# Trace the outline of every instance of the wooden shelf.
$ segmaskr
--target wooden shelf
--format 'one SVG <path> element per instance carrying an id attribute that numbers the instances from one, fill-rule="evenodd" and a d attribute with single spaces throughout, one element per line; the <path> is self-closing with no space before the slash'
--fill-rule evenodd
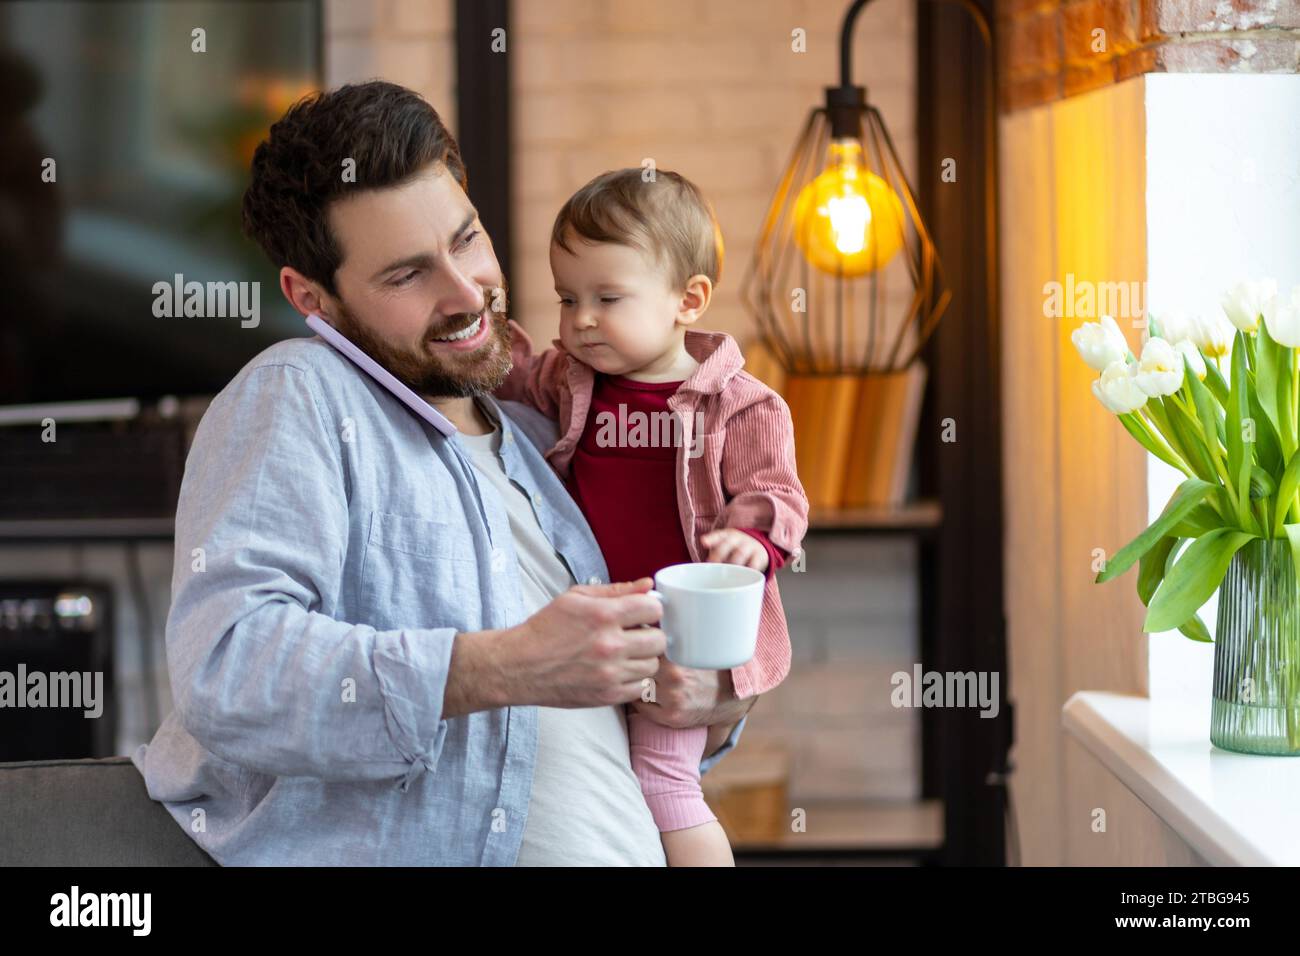
<path id="1" fill-rule="evenodd" d="M 942 508 L 939 501 L 931 499 L 920 499 L 897 507 L 885 506 L 859 508 L 829 509 L 813 508 L 809 513 L 809 530 L 838 530 L 884 532 L 902 532 L 926 530 L 938 527 L 942 521 Z"/>
<path id="2" fill-rule="evenodd" d="M 848 851 L 909 853 L 936 850 L 942 846 L 944 838 L 943 804 L 939 799 L 902 802 L 843 801 L 806 803 L 806 832 L 788 832 L 773 840 L 732 840 L 733 849 L 739 853 L 815 852 L 819 851 L 842 852 Z"/>

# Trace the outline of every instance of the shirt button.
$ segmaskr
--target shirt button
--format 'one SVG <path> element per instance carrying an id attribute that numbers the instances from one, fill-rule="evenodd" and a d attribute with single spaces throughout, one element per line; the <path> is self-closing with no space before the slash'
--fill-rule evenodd
<path id="1" fill-rule="evenodd" d="M 503 440 L 508 444 L 514 443 L 514 438 L 513 431 L 507 430 L 505 433 Z"/>
<path id="2" fill-rule="evenodd" d="M 543 502 L 543 498 L 540 492 L 534 492 L 532 496 L 532 500 L 535 506 L 540 507 Z"/>
<path id="3" fill-rule="evenodd" d="M 596 575 L 594 575 L 588 578 L 587 584 L 592 585 L 598 585 L 603 583 L 601 577 Z"/>
<path id="4" fill-rule="evenodd" d="M 505 554 L 504 550 L 500 548 L 494 548 L 491 553 L 491 569 L 493 573 L 499 573 L 504 571 L 506 565 Z"/>

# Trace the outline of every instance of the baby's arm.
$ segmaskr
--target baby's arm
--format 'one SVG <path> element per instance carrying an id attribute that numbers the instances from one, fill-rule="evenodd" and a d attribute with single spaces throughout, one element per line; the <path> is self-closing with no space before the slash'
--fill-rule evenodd
<path id="1" fill-rule="evenodd" d="M 768 588 L 776 588 L 773 574 L 785 557 L 798 551 L 808 524 L 808 500 L 796 472 L 793 427 L 788 407 L 776 393 L 765 387 L 759 397 L 732 416 L 726 425 L 718 476 L 727 502 L 714 531 L 700 537 L 712 543 L 715 535 L 722 541 L 748 539 L 749 543 L 741 542 L 741 552 L 748 552 L 761 562 L 755 549 L 766 551 Z M 749 699 L 780 684 L 789 672 L 791 653 L 787 631 L 770 620 L 768 628 L 760 625 L 759 640 L 753 660 L 730 671 L 736 695 Z M 773 611 L 764 600 L 764 620 Z"/>
<path id="2" fill-rule="evenodd" d="M 512 333 L 511 355 L 513 366 L 505 382 L 494 391 L 495 397 L 501 400 L 522 402 L 536 409 L 548 417 L 557 420 L 561 414 L 560 397 L 567 380 L 567 355 L 552 347 L 539 354 L 534 354 L 532 341 L 521 325 L 510 319 L 508 325 Z"/>
<path id="3" fill-rule="evenodd" d="M 762 397 L 732 416 L 726 425 L 720 480 L 728 502 L 719 518 L 719 528 L 701 537 L 701 544 L 710 549 L 710 559 L 745 564 L 760 570 L 769 570 L 769 553 L 762 540 L 746 532 L 759 531 L 780 553 L 793 554 L 799 547 L 808 528 L 808 499 L 796 472 L 793 425 L 788 406 L 776 392 L 767 389 Z"/>

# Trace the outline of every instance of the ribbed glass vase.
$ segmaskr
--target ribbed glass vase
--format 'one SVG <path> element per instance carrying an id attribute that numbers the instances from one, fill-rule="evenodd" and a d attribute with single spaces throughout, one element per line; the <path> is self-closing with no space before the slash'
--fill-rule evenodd
<path id="1" fill-rule="evenodd" d="M 1221 748 L 1242 753 L 1272 755 L 1300 755 L 1300 593 L 1288 540 L 1252 539 L 1234 555 L 1219 590 L 1211 718 L 1211 743 Z"/>

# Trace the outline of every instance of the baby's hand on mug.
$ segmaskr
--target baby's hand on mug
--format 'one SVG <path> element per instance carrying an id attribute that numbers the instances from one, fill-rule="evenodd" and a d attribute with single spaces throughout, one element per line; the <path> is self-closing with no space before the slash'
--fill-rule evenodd
<path id="1" fill-rule="evenodd" d="M 724 528 L 709 532 L 701 536 L 700 542 L 708 551 L 706 562 L 729 563 L 749 567 L 760 572 L 766 572 L 769 562 L 768 552 L 759 541 L 749 534 L 736 529 Z"/>

